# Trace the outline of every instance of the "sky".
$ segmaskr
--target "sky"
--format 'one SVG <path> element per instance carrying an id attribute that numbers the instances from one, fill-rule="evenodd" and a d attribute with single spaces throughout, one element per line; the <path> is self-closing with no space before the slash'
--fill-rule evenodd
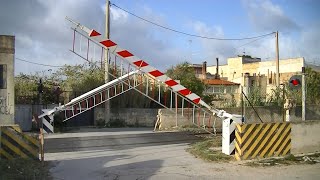
<path id="1" fill-rule="evenodd" d="M 320 1 L 316 0 L 202 0 L 195 1 L 186 0 L 111 0 L 112 3 L 136 15 L 163 26 L 185 33 L 208 37 L 227 39 L 238 39 L 258 36 L 279 31 L 280 59 L 299 57 L 304 57 L 307 62 L 320 64 L 320 10 Z M 65 65 L 83 64 L 85 61 L 69 51 L 72 47 L 72 41 L 73 35 L 70 29 L 71 25 L 65 18 L 65 15 L 88 27 L 96 30 L 104 34 L 105 30 L 105 0 L 0 0 L 0 34 L 7 35 L 14 35 L 16 40 L 15 65 L 15 74 L 24 73 L 28 74 L 38 72 L 48 73 L 58 69 L 55 67 L 41 66 L 17 60 L 22 59 L 32 62 L 56 66 Z M 215 65 L 215 58 L 219 58 L 221 64 L 226 64 L 227 58 L 243 54 L 259 57 L 265 60 L 273 60 L 275 56 L 275 39 L 274 34 L 259 39 L 243 40 L 215 40 L 188 36 L 155 26 L 131 15 L 112 5 L 110 9 L 110 39 L 118 43 L 121 47 L 126 49 L 155 67 L 163 71 L 179 63 L 186 61 L 193 64 L 197 64 L 207 61 L 208 65 Z"/>

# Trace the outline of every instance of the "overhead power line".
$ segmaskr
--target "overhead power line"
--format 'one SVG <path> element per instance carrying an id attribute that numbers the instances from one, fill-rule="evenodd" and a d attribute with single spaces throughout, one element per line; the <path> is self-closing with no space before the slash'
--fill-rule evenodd
<path id="1" fill-rule="evenodd" d="M 241 47 L 245 46 L 252 43 L 262 39 L 266 37 L 267 36 L 263 36 L 263 37 L 258 38 L 248 42 L 237 47 L 234 49 L 237 49 Z"/>
<path id="2" fill-rule="evenodd" d="M 199 38 L 207 39 L 212 40 L 230 41 L 241 40 L 246 40 L 259 38 L 267 36 L 274 34 L 274 32 L 257 36 L 248 37 L 240 38 L 224 38 L 210 37 L 193 34 L 188 33 L 173 29 L 159 24 L 141 17 L 131 12 L 120 7 L 113 3 L 111 3 L 111 5 L 116 7 L 121 10 L 133 16 L 149 23 L 167 30 L 171 31 L 185 35 L 194 37 Z"/>
<path id="3" fill-rule="evenodd" d="M 20 61 L 26 62 L 32 64 L 44 66 L 51 67 L 63 67 L 65 66 L 51 65 L 38 63 L 34 62 L 19 58 L 15 57 L 17 58 L 14 58 Z"/>

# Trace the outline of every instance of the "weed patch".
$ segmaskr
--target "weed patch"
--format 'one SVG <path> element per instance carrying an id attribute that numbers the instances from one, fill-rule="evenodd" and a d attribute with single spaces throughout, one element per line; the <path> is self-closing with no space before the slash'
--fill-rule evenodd
<path id="1" fill-rule="evenodd" d="M 281 158 L 282 157 L 276 158 L 271 158 L 259 160 L 254 160 L 251 162 L 245 163 L 245 165 L 250 166 L 269 166 L 284 165 L 303 164 L 313 164 L 318 163 L 320 162 L 319 157 L 320 157 L 320 153 L 317 153 L 308 155 L 300 156 L 295 156 L 291 154 Z"/>
<path id="2" fill-rule="evenodd" d="M 195 157 L 203 159 L 207 161 L 218 161 L 227 162 L 233 159 L 233 157 L 231 156 L 226 155 L 221 152 L 221 150 L 217 149 L 217 147 L 221 147 L 221 136 L 217 136 L 213 137 L 208 137 L 203 140 L 203 141 L 192 144 L 190 148 L 187 149 L 187 151 L 195 156 Z"/>

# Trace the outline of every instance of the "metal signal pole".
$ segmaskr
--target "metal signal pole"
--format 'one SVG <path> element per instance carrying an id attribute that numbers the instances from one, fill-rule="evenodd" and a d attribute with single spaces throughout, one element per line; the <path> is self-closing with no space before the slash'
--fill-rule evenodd
<path id="1" fill-rule="evenodd" d="M 109 0 L 107 0 L 106 3 L 106 27 L 105 31 L 106 37 L 108 40 L 110 37 L 110 4 Z M 108 63 L 110 56 L 109 58 L 109 53 L 107 48 L 106 50 L 105 48 L 104 70 L 105 68 L 105 83 L 108 83 L 109 81 L 109 61 Z M 106 101 L 105 104 L 105 123 L 108 123 L 110 118 L 110 101 Z M 108 95 L 106 93 L 106 99 Z"/>
<path id="2" fill-rule="evenodd" d="M 305 121 L 306 119 L 306 86 L 305 71 L 305 67 L 302 67 L 302 121 Z"/>

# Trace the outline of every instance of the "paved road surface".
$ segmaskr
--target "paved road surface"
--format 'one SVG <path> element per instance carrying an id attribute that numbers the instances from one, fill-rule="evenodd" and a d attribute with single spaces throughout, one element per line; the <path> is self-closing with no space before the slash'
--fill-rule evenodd
<path id="1" fill-rule="evenodd" d="M 237 162 L 227 163 L 213 163 L 205 162 L 192 156 L 185 151 L 189 144 L 197 139 L 193 136 L 183 133 L 154 133 L 149 129 L 101 129 L 108 132 L 86 132 L 50 135 L 46 137 L 46 160 L 53 162 L 54 166 L 51 170 L 54 179 L 78 180 L 83 179 L 97 180 L 106 179 L 129 179 L 213 179 L 312 179 L 320 179 L 320 164 L 312 165 L 286 166 L 262 168 L 254 168 L 241 165 Z"/>

